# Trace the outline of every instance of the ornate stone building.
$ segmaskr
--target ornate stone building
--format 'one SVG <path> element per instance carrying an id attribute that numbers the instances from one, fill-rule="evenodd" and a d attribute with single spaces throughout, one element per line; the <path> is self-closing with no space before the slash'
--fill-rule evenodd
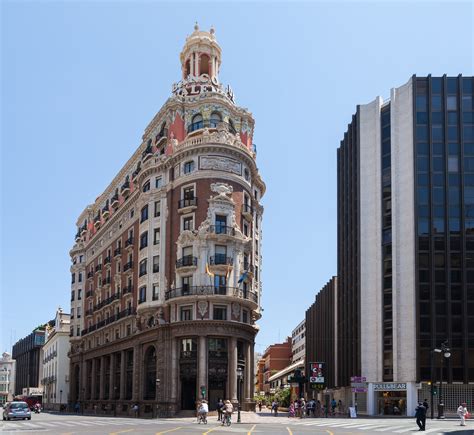
<path id="1" fill-rule="evenodd" d="M 146 128 L 141 145 L 102 194 L 79 217 L 75 244 L 71 252 L 74 272 L 83 271 L 85 278 L 82 306 L 83 317 L 73 323 L 71 330 L 71 402 L 80 402 L 86 412 L 94 407 L 119 414 L 129 413 L 132 404 L 140 403 L 140 415 L 170 415 L 182 409 L 194 409 L 196 400 L 204 396 L 213 407 L 218 398 L 228 398 L 235 402 L 240 398 L 244 409 L 252 406 L 254 383 L 254 339 L 258 329 L 256 322 L 261 317 L 261 222 L 263 209 L 259 202 L 266 189 L 256 167 L 256 151 L 252 142 L 254 123 L 251 113 L 237 106 L 231 88 L 222 86 L 218 77 L 222 51 L 213 32 L 200 31 L 196 24 L 194 32 L 188 37 L 181 53 L 182 80 L 173 86 L 171 96 Z M 77 279 L 74 306 L 77 317 Z"/>

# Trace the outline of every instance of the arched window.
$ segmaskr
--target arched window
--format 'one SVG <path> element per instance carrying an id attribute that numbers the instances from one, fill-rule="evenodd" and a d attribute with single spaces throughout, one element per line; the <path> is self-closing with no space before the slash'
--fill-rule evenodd
<path id="1" fill-rule="evenodd" d="M 185 70 L 184 75 L 185 73 L 184 79 L 186 79 L 191 73 L 191 61 L 189 58 L 186 62 L 185 66 Z"/>
<path id="2" fill-rule="evenodd" d="M 155 399 L 156 393 L 156 351 L 154 346 L 152 346 L 145 352 L 144 365 L 144 400 L 151 400 Z"/>
<path id="3" fill-rule="evenodd" d="M 229 120 L 229 132 L 234 133 L 232 134 L 236 134 L 236 131 L 232 120 L 230 118 Z"/>
<path id="4" fill-rule="evenodd" d="M 222 121 L 222 117 L 221 117 L 220 113 L 216 112 L 212 112 L 210 119 L 210 127 L 212 128 L 216 128 L 218 124 L 218 123 Z"/>
<path id="5" fill-rule="evenodd" d="M 203 118 L 201 114 L 197 114 L 192 118 L 192 122 L 190 126 L 189 127 L 189 131 L 191 132 L 203 128 Z"/>
<path id="6" fill-rule="evenodd" d="M 200 57 L 200 75 L 204 74 L 208 74 L 209 76 L 209 67 L 210 59 L 208 55 L 204 54 L 203 53 Z"/>

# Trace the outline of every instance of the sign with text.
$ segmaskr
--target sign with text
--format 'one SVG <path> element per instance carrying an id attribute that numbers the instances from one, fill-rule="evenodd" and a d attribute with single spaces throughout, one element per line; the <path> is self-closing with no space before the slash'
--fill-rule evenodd
<path id="1" fill-rule="evenodd" d="M 365 384 L 366 380 L 366 377 L 363 377 L 353 376 L 350 379 L 352 384 L 353 383 L 360 383 L 364 382 Z"/>
<path id="2" fill-rule="evenodd" d="M 407 388 L 407 384 L 405 383 L 374 383 L 373 386 L 374 387 L 374 391 L 399 391 L 406 390 Z"/>
<path id="3" fill-rule="evenodd" d="M 315 388 L 320 389 L 324 388 L 325 383 L 324 370 L 324 362 L 310 362 L 309 365 L 309 381 L 311 388 Z M 313 387 L 314 384 L 318 387 Z"/>

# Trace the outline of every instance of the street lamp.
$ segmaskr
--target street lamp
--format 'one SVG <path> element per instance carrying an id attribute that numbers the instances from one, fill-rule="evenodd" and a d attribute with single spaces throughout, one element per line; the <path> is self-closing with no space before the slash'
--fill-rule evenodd
<path id="1" fill-rule="evenodd" d="M 241 421 L 241 416 L 240 412 L 241 408 L 240 404 L 241 398 L 241 383 L 243 375 L 243 372 L 242 367 L 238 367 L 237 370 L 238 390 L 238 405 L 237 403 L 238 410 L 238 414 L 237 423 L 240 423 Z"/>
<path id="2" fill-rule="evenodd" d="M 85 388 L 82 388 L 82 393 L 81 414 L 84 415 L 84 410 L 85 394 Z"/>
<path id="3" fill-rule="evenodd" d="M 61 412 L 62 404 L 62 392 L 63 392 L 61 388 L 60 393 L 60 403 L 59 409 Z"/>
<path id="4" fill-rule="evenodd" d="M 155 384 L 156 382 L 156 390 L 155 395 L 155 399 L 158 403 L 158 392 L 160 387 L 161 380 L 158 378 L 157 377 Z M 156 405 L 156 416 L 158 419 L 159 415 L 158 408 L 158 404 L 157 402 Z"/>
<path id="5" fill-rule="evenodd" d="M 442 362 L 440 380 L 440 384 L 438 402 L 438 419 L 445 419 L 444 412 L 444 403 L 442 389 L 443 379 L 443 375 L 445 364 L 446 359 L 450 358 L 451 354 L 450 349 L 448 346 L 448 342 L 446 339 L 441 345 L 441 349 L 437 348 L 434 349 L 433 352 L 442 354 Z M 433 392 L 433 386 L 431 391 Z"/>

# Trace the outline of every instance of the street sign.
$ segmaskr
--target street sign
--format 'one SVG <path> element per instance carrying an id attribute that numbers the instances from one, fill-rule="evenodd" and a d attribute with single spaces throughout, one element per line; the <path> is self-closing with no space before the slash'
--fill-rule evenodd
<path id="1" fill-rule="evenodd" d="M 353 393 L 365 393 L 367 392 L 367 388 L 361 387 L 363 388 L 353 388 L 351 389 Z"/>
<path id="2" fill-rule="evenodd" d="M 324 367 L 325 362 L 309 362 L 309 381 L 311 389 L 324 389 L 325 384 Z M 315 387 L 316 384 L 319 387 Z"/>
<path id="3" fill-rule="evenodd" d="M 354 376 L 350 378 L 351 382 L 352 384 L 352 382 L 356 383 L 367 382 L 366 377 L 360 377 Z"/>

